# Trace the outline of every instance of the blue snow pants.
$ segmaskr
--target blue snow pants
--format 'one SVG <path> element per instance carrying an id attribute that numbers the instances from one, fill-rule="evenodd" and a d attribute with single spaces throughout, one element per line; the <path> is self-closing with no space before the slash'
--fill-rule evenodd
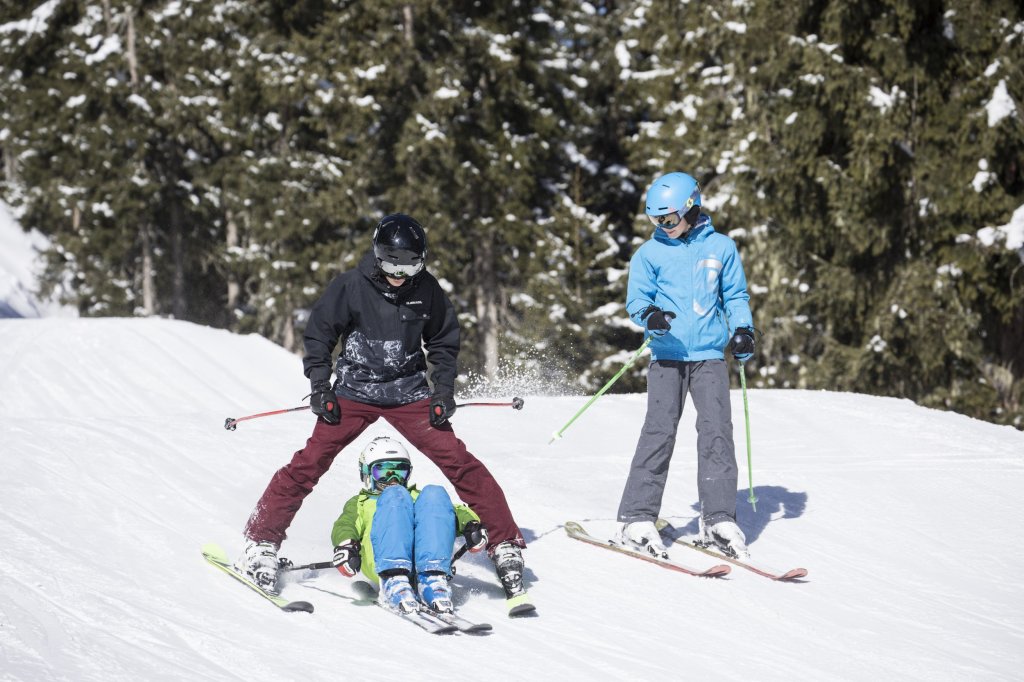
<path id="1" fill-rule="evenodd" d="M 437 485 L 426 485 L 414 503 L 407 488 L 394 484 L 383 491 L 377 501 L 370 534 L 377 574 L 394 569 L 406 570 L 412 575 L 429 571 L 439 571 L 449 575 L 451 567 L 456 523 L 454 508 L 446 489 Z"/>

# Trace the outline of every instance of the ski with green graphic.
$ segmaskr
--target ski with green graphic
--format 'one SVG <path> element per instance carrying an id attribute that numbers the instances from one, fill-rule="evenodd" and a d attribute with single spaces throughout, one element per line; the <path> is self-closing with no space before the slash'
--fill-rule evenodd
<path id="1" fill-rule="evenodd" d="M 314 609 L 313 605 L 305 601 L 290 601 L 282 597 L 268 593 L 253 582 L 235 570 L 223 549 L 218 545 L 211 542 L 202 546 L 202 553 L 207 562 L 234 578 L 282 610 L 288 612 L 303 612 L 312 613 Z"/>

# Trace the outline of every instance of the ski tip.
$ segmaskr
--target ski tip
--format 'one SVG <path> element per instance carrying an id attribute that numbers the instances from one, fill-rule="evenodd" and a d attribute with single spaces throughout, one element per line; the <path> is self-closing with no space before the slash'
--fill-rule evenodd
<path id="1" fill-rule="evenodd" d="M 535 614 L 536 610 L 536 606 L 530 601 L 527 594 L 520 595 L 506 600 L 506 604 L 509 617 L 520 617 Z"/>
<path id="2" fill-rule="evenodd" d="M 703 572 L 701 575 L 707 577 L 723 577 L 731 573 L 731 567 L 725 564 L 721 564 L 712 567 Z"/>
<path id="3" fill-rule="evenodd" d="M 793 581 L 797 581 L 807 576 L 808 572 L 805 568 L 794 568 L 777 578 L 776 580 L 784 582 Z"/>
<path id="4" fill-rule="evenodd" d="M 282 611 L 291 612 L 298 612 L 313 613 L 315 609 L 311 603 L 303 601 L 293 601 L 281 606 Z"/>
<path id="5" fill-rule="evenodd" d="M 510 618 L 531 617 L 536 616 L 537 614 L 536 606 L 531 603 L 523 603 L 508 609 L 508 615 Z"/>

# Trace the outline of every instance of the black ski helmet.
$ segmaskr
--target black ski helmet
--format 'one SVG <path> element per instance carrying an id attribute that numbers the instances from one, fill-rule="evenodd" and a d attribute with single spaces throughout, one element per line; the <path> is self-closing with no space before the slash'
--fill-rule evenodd
<path id="1" fill-rule="evenodd" d="M 422 226 L 410 216 L 399 213 L 386 216 L 378 223 L 373 236 L 373 248 L 378 266 L 386 275 L 397 278 L 413 277 L 423 269 L 427 251 L 426 235 Z"/>

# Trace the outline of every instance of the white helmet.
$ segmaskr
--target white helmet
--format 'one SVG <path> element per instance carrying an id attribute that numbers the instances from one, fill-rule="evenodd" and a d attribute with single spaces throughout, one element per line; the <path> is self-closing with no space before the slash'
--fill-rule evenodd
<path id="1" fill-rule="evenodd" d="M 407 450 L 402 443 L 388 436 L 377 436 L 362 451 L 359 458 L 359 467 L 363 488 L 370 493 L 379 492 L 390 485 L 399 484 L 406 487 L 412 469 L 411 460 Z"/>

